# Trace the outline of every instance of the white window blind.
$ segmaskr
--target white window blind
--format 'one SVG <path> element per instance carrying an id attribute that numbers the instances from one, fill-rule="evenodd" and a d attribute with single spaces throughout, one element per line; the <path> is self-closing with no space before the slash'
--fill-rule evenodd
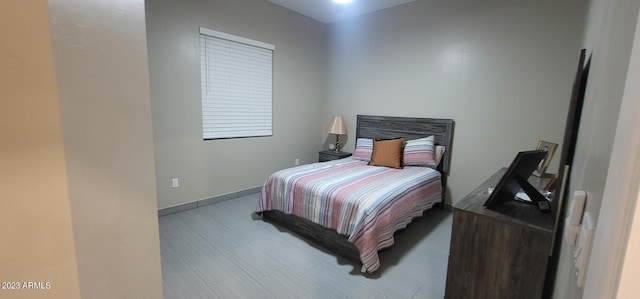
<path id="1" fill-rule="evenodd" d="M 203 133 L 204 139 L 268 136 L 272 136 L 272 61 L 274 46 L 269 44 L 200 27 L 201 79 Z"/>

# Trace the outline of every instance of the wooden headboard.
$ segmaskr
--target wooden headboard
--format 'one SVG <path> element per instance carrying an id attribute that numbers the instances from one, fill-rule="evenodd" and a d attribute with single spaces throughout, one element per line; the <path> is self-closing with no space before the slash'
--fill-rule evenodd
<path id="1" fill-rule="evenodd" d="M 356 138 L 389 139 L 401 137 L 410 140 L 426 137 L 434 134 L 435 144 L 445 146 L 446 149 L 438 169 L 442 174 L 443 187 L 446 187 L 446 179 L 450 169 L 452 148 L 454 125 L 454 121 L 450 119 L 426 118 L 397 117 L 385 116 L 357 115 L 357 119 Z"/>

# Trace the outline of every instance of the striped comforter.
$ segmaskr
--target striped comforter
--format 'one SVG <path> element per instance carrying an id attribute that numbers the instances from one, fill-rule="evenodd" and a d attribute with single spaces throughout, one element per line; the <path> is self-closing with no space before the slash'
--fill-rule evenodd
<path id="1" fill-rule="evenodd" d="M 366 161 L 347 158 L 328 162 L 310 164 L 282 170 L 271 174 L 264 185 L 260 197 L 257 212 L 275 210 L 305 218 L 323 226 L 336 230 L 339 234 L 346 235 L 359 251 L 364 271 L 373 272 L 379 268 L 378 250 L 392 245 L 394 232 L 407 226 L 413 218 L 421 216 L 424 210 L 431 208 L 433 204 L 441 200 L 441 190 L 440 173 L 432 169 L 424 167 L 406 167 L 402 169 L 368 166 Z"/>

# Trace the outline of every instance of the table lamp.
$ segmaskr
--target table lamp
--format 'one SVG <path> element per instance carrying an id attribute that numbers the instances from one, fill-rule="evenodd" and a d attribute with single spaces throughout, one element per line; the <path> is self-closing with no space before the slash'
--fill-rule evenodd
<path id="1" fill-rule="evenodd" d="M 335 150 L 337 152 L 339 152 L 339 135 L 346 135 L 347 133 L 346 126 L 341 116 L 334 116 L 331 120 L 326 130 L 327 133 L 336 135 Z"/>

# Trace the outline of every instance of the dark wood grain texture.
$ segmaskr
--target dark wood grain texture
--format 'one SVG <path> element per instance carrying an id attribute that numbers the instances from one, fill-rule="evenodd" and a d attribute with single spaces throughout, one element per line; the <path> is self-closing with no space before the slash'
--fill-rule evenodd
<path id="1" fill-rule="evenodd" d="M 489 196 L 488 188 L 496 186 L 507 168 L 502 168 L 467 196 L 453 206 L 454 215 L 452 231 L 445 298 L 541 298 L 543 290 L 547 262 L 552 239 L 554 222 L 552 215 L 542 213 L 533 205 L 515 201 L 507 202 L 489 209 L 482 206 Z M 541 189 L 547 179 L 532 177 L 529 182 Z"/>
<path id="2" fill-rule="evenodd" d="M 348 237 L 343 235 L 337 234 L 337 232 L 297 216 L 284 213 L 280 211 L 275 210 L 263 212 L 263 218 L 271 222 L 281 226 L 286 227 L 293 231 L 298 235 L 328 250 L 341 256 L 355 264 L 361 264 L 359 251 L 352 243 L 348 241 Z"/>
<path id="3" fill-rule="evenodd" d="M 348 152 L 324 151 L 320 151 L 319 154 L 319 158 L 318 162 L 323 162 L 341 159 L 351 156 L 352 154 Z"/>
<path id="4" fill-rule="evenodd" d="M 501 168 L 488 179 L 461 200 L 454 205 L 454 209 L 462 210 L 491 218 L 503 223 L 517 225 L 545 231 L 552 234 L 554 227 L 554 217 L 550 214 L 541 213 L 535 206 L 516 201 L 508 201 L 492 207 L 489 209 L 484 206 L 484 202 L 489 198 L 488 188 L 494 188 L 506 171 L 507 168 Z M 531 176 L 528 181 L 538 189 L 542 189 L 549 179 Z"/>
<path id="5" fill-rule="evenodd" d="M 403 137 L 407 140 L 417 139 L 434 135 L 435 144 L 445 146 L 446 150 L 438 169 L 446 176 L 450 169 L 454 127 L 454 121 L 451 119 L 398 117 L 364 115 L 357 115 L 357 121 L 356 138 L 389 139 Z"/>
<path id="6" fill-rule="evenodd" d="M 443 145 L 447 147 L 439 168 L 442 174 L 443 192 L 443 201 L 446 188 L 446 179 L 450 165 L 454 123 L 452 119 L 416 118 L 358 115 L 356 133 L 357 138 L 380 138 L 385 139 L 401 137 L 411 140 L 434 135 L 436 144 Z M 347 237 L 308 220 L 292 215 L 287 215 L 278 211 L 263 211 L 262 218 L 273 222 L 335 253 L 356 264 L 361 264 L 359 250 L 351 243 L 347 241 Z"/>

